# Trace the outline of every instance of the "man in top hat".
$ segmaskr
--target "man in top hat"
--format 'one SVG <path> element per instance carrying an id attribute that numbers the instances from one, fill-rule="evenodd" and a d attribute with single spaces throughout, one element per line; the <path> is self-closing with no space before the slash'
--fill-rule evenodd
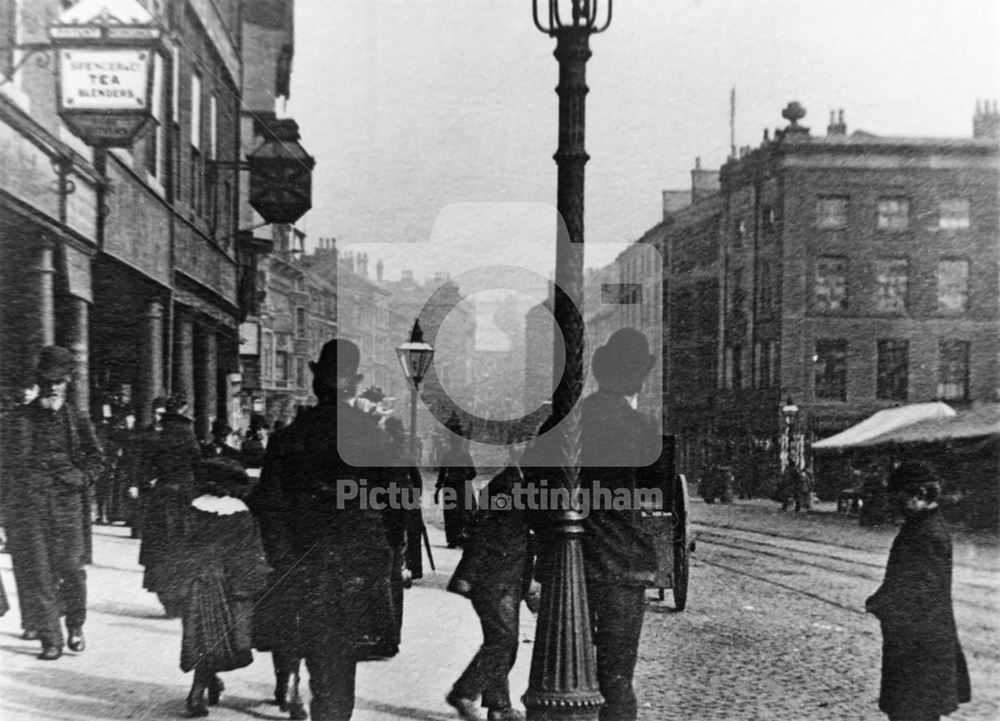
<path id="1" fill-rule="evenodd" d="M 582 401 L 580 448 L 580 489 L 589 493 L 594 505 L 584 521 L 583 549 L 589 602 L 597 654 L 599 688 L 606 702 L 599 715 L 602 721 L 626 721 L 637 718 L 637 703 L 632 683 L 644 612 L 645 588 L 653 585 L 657 562 L 654 540 L 642 525 L 640 508 L 620 510 L 597 506 L 598 487 L 612 492 L 657 485 L 651 471 L 660 454 L 660 435 L 653 418 L 636 410 L 638 395 L 655 361 L 644 334 L 631 327 L 615 331 L 593 355 L 592 368 L 599 389 Z"/>
<path id="2" fill-rule="evenodd" d="M 39 393 L 37 398 L 21 407 L 11 416 L 5 442 L 8 447 L 5 505 L 9 508 L 20 559 L 14 566 L 18 589 L 24 588 L 37 612 L 38 636 L 42 644 L 41 660 L 56 660 L 62 655 L 64 644 L 77 653 L 85 648 L 83 629 L 86 613 L 85 535 L 89 533 L 89 508 L 83 506 L 87 488 L 101 470 L 102 452 L 90 421 L 73 406 L 69 392 L 74 366 L 73 353 L 59 345 L 42 348 L 35 371 Z M 68 640 L 64 637 L 60 622 L 61 615 L 65 615 Z"/>
<path id="3" fill-rule="evenodd" d="M 304 656 L 310 674 L 311 714 L 313 721 L 347 721 L 354 709 L 356 664 L 360 660 L 394 655 L 398 650 L 399 632 L 391 585 L 393 546 L 402 544 L 404 520 L 401 509 L 375 510 L 368 501 L 373 488 L 386 486 L 391 475 L 384 467 L 393 456 L 386 439 L 371 416 L 350 405 L 362 376 L 357 372 L 361 357 L 358 347 L 347 340 L 333 340 L 324 345 L 318 362 L 310 363 L 317 406 L 304 411 L 293 423 L 273 436 L 267 448 L 260 482 L 248 502 L 259 519 L 269 563 L 276 572 L 284 572 L 284 580 L 270 592 L 286 594 L 286 616 L 255 620 L 263 629 L 270 625 L 289 625 L 281 635 L 294 646 L 280 651 Z"/>

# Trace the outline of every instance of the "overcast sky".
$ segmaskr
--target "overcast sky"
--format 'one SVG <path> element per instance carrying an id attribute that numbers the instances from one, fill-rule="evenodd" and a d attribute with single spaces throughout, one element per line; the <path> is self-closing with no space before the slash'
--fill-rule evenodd
<path id="1" fill-rule="evenodd" d="M 311 238 L 335 236 L 343 247 L 360 242 L 387 244 L 369 253 L 385 258 L 389 278 L 410 267 L 420 276 L 440 267 L 454 274 L 477 263 L 506 258 L 549 274 L 554 218 L 541 204 L 554 205 L 556 195 L 557 65 L 552 55 L 554 41 L 533 29 L 530 0 L 296 0 L 296 47 L 289 115 L 299 120 L 304 145 L 316 158 L 312 210 L 299 224 Z M 705 167 L 718 168 L 729 152 L 729 88 L 737 88 L 736 145 L 758 145 L 764 129 L 784 125 L 779 111 L 792 99 L 802 102 L 808 113 L 803 123 L 823 135 L 832 109 L 845 108 L 848 129 L 887 135 L 970 137 L 975 100 L 1000 93 L 1000 2 L 990 0 L 618 0 L 610 30 L 592 39 L 588 73 L 586 242 L 614 244 L 588 250 L 588 265 L 602 263 L 661 219 L 661 190 L 686 188 L 697 155 Z M 476 233 L 480 207 L 490 230 Z"/>

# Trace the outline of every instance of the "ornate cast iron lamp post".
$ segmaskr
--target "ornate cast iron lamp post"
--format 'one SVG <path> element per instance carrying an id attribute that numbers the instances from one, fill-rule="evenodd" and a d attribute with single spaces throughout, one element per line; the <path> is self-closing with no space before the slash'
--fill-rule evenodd
<path id="1" fill-rule="evenodd" d="M 410 456 L 418 466 L 420 461 L 416 457 L 416 438 L 417 396 L 420 384 L 425 376 L 430 366 L 434 353 L 432 346 L 423 340 L 423 334 L 418 321 L 416 321 L 411 332 L 410 341 L 397 348 L 397 353 L 404 375 L 409 382 L 411 394 L 410 419 Z"/>
<path id="2" fill-rule="evenodd" d="M 558 211 L 554 316 L 559 328 L 554 343 L 565 342 L 565 366 L 553 398 L 553 413 L 562 420 L 560 446 L 564 483 L 572 490 L 578 486 L 580 429 L 577 403 L 583 391 L 584 327 L 582 313 L 584 242 L 584 170 L 588 157 L 584 144 L 585 127 L 586 63 L 590 56 L 589 36 L 606 30 L 611 20 L 612 0 L 608 0 L 602 13 L 600 0 L 547 0 L 547 11 L 539 15 L 539 0 L 532 0 L 535 27 L 558 41 L 554 54 L 559 63 L 559 146 L 554 158 L 558 167 L 557 207 Z M 595 657 L 588 610 L 581 541 L 582 533 L 581 516 L 570 508 L 560 509 L 552 556 L 551 577 L 544 587 L 534 645 L 528 690 L 523 698 L 530 721 L 557 719 L 596 719 L 603 701 L 598 689 Z"/>

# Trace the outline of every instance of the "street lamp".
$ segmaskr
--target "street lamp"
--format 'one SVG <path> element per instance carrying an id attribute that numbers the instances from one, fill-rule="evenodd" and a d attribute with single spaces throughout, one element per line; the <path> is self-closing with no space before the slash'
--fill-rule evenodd
<path id="1" fill-rule="evenodd" d="M 414 323 L 409 342 L 402 345 L 396 349 L 399 360 L 405 377 L 409 382 L 411 393 L 410 433 L 410 456 L 418 466 L 420 461 L 416 457 L 416 429 L 417 397 L 419 386 L 428 371 L 434 355 L 434 348 L 423 340 L 423 334 L 418 320 Z"/>
<path id="2" fill-rule="evenodd" d="M 586 63 L 590 56 L 589 36 L 606 30 L 611 20 L 612 0 L 607 0 L 603 12 L 601 0 L 546 0 L 547 9 L 540 13 L 539 0 L 532 0 L 533 21 L 540 31 L 557 39 L 554 55 L 559 63 L 559 145 L 554 158 L 558 166 L 557 201 L 558 212 L 554 304 L 554 316 L 558 327 L 554 335 L 554 344 L 565 343 L 564 366 L 554 368 L 554 377 L 561 377 L 553 397 L 553 416 L 563 419 L 559 426 L 561 462 L 570 499 L 578 486 L 580 429 L 578 401 L 583 390 L 584 323 L 578 308 L 582 306 L 584 246 L 584 170 L 588 157 L 584 144 L 585 127 Z M 528 687 L 523 699 L 530 721 L 554 719 L 596 719 L 603 700 L 599 692 L 584 574 L 581 515 L 569 508 L 559 509 L 552 554 L 551 578 L 543 587 Z"/>
<path id="3" fill-rule="evenodd" d="M 793 401 L 790 395 L 781 409 L 781 412 L 785 422 L 786 468 L 793 466 L 795 462 L 795 456 L 793 450 L 794 435 L 793 431 L 799 411 L 798 407 Z"/>

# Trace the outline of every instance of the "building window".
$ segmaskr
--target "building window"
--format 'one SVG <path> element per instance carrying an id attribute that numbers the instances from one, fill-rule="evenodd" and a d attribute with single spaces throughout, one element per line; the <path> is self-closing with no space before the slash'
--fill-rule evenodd
<path id="1" fill-rule="evenodd" d="M 203 156 L 201 150 L 202 107 L 201 102 L 201 77 L 196 73 L 191 74 L 190 130 L 190 204 L 198 215 L 202 215 L 204 194 L 203 181 Z"/>
<path id="2" fill-rule="evenodd" d="M 907 402 L 908 394 L 908 341 L 902 340 L 879 340 L 877 344 L 877 373 L 876 396 L 879 399 Z"/>
<path id="3" fill-rule="evenodd" d="M 744 298 L 742 284 L 742 269 L 734 269 L 730 275 L 730 294 L 731 312 L 735 315 L 740 314 L 743 310 L 743 306 Z"/>
<path id="4" fill-rule="evenodd" d="M 820 340 L 816 342 L 814 359 L 815 371 L 815 395 L 816 399 L 847 401 L 847 340 Z"/>
<path id="5" fill-rule="evenodd" d="M 847 291 L 847 278 L 848 262 L 847 258 L 838 256 L 819 256 L 816 262 L 815 285 L 814 290 L 815 308 L 817 312 L 832 312 L 846 310 L 848 306 Z"/>
<path id="6" fill-rule="evenodd" d="M 906 309 L 906 303 L 908 284 L 908 260 L 904 258 L 881 258 L 875 260 L 876 292 L 876 310 L 885 313 L 904 313 Z"/>
<path id="7" fill-rule="evenodd" d="M 776 215 L 772 206 L 764 206 L 761 213 L 761 221 L 762 229 L 766 232 L 774 231 L 776 227 Z"/>
<path id="8" fill-rule="evenodd" d="M 148 173 L 155 178 L 162 180 L 163 174 L 165 142 L 164 138 L 162 102 L 163 72 L 163 59 L 161 55 L 153 54 L 153 101 L 151 107 L 151 128 L 147 131 L 146 140 L 145 162 Z M 161 99 L 158 103 L 155 99 Z"/>
<path id="9" fill-rule="evenodd" d="M 306 326 L 306 308 L 301 306 L 296 306 L 296 338 L 305 338 L 307 329 Z"/>
<path id="10" fill-rule="evenodd" d="M 937 285 L 938 311 L 944 313 L 961 313 L 967 311 L 968 297 L 968 284 L 969 264 L 967 260 L 948 259 L 939 261 L 937 269 Z"/>
<path id="11" fill-rule="evenodd" d="M 882 198 L 878 200 L 878 229 L 888 231 L 903 231 L 909 227 L 909 200 L 905 198 Z"/>
<path id="12" fill-rule="evenodd" d="M 733 246 L 736 248 L 741 248 L 747 236 L 747 227 L 746 220 L 742 218 L 735 219 L 734 228 L 734 235 Z"/>
<path id="13" fill-rule="evenodd" d="M 200 75 L 196 73 L 192 73 L 191 78 L 191 95 L 190 108 L 191 118 L 190 143 L 193 148 L 201 150 L 201 128 L 202 124 L 201 109 L 201 100 L 202 84 Z"/>
<path id="14" fill-rule="evenodd" d="M 764 355 L 767 364 L 766 371 L 763 375 L 767 387 L 778 387 L 778 370 L 779 366 L 778 349 L 778 341 L 768 341 L 766 344 L 766 351 Z"/>
<path id="15" fill-rule="evenodd" d="M 306 363 L 304 357 L 296 357 L 296 387 L 301 389 L 307 387 Z"/>
<path id="16" fill-rule="evenodd" d="M 214 93 L 209 99 L 209 110 L 208 127 L 209 133 L 208 158 L 213 161 L 217 159 L 218 125 L 218 116 L 217 99 Z"/>
<path id="17" fill-rule="evenodd" d="M 848 224 L 848 198 L 843 196 L 827 196 L 818 198 L 816 208 L 816 226 L 820 229 L 837 229 L 846 228 Z"/>
<path id="18" fill-rule="evenodd" d="M 262 378 L 269 382 L 274 378 L 274 336 L 272 332 L 265 330 L 262 336 L 261 357 L 261 370 Z"/>
<path id="19" fill-rule="evenodd" d="M 951 230 L 968 229 L 970 226 L 970 202 L 966 199 L 946 199 L 939 202 L 939 214 L 938 227 L 941 229 Z"/>
<path id="20" fill-rule="evenodd" d="M 758 292 L 759 312 L 766 314 L 770 312 L 775 301 L 773 272 L 770 263 L 764 262 L 759 263 Z"/>
<path id="21" fill-rule="evenodd" d="M 290 373 L 291 369 L 291 357 L 289 353 L 285 351 L 277 351 L 275 354 L 275 384 L 281 386 L 286 386 L 291 377 Z"/>
<path id="22" fill-rule="evenodd" d="M 969 395 L 969 371 L 970 343 L 966 341 L 952 340 L 939 342 L 938 397 L 943 400 L 967 400 Z"/>
<path id="23" fill-rule="evenodd" d="M 171 55 L 172 74 L 171 81 L 171 120 L 176 123 L 179 122 L 180 114 L 180 60 L 179 49 L 176 45 L 172 48 Z"/>
<path id="24" fill-rule="evenodd" d="M 740 346 L 727 346 L 725 350 L 725 356 L 723 385 L 725 389 L 740 389 L 742 386 L 742 361 L 741 352 L 742 350 Z"/>

